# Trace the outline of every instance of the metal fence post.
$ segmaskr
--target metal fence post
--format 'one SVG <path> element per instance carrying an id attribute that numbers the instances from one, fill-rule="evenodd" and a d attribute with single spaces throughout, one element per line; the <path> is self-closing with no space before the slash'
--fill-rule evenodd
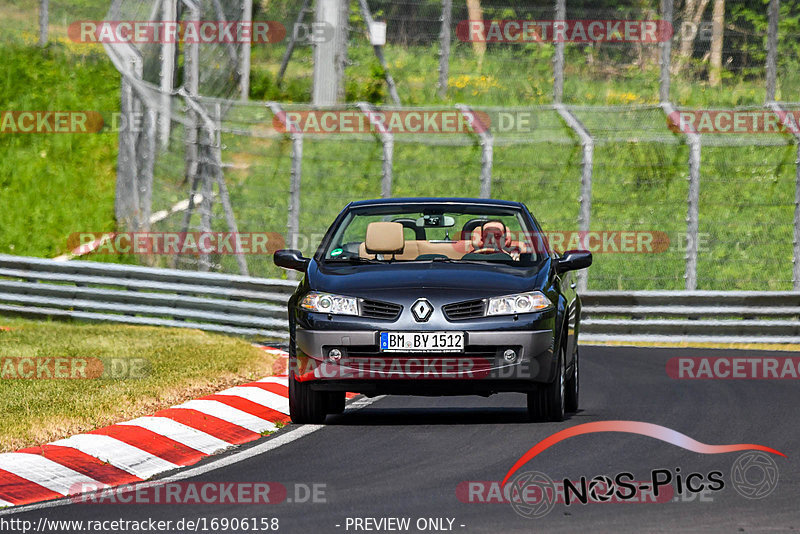
<path id="1" fill-rule="evenodd" d="M 184 76 L 183 85 L 188 95 L 193 97 L 198 95 L 199 89 L 199 51 L 197 42 L 194 42 L 185 44 L 184 51 Z M 196 113 L 193 109 L 189 109 L 187 113 L 187 117 L 190 123 L 186 128 L 186 153 L 187 179 L 196 175 L 198 162 L 197 153 L 197 138 L 198 138 Z M 189 23 L 198 23 L 200 14 L 195 5 L 187 4 L 190 8 L 189 13 Z"/>
<path id="2" fill-rule="evenodd" d="M 48 35 L 49 31 L 49 0 L 40 0 L 39 5 L 39 45 L 43 47 L 47 44 L 49 37 Z"/>
<path id="3" fill-rule="evenodd" d="M 285 113 L 277 102 L 268 102 L 267 105 L 272 112 L 274 116 L 280 120 L 286 128 L 292 142 L 292 165 L 291 169 L 287 229 L 287 235 L 290 248 L 297 249 L 298 245 L 301 183 L 303 150 L 303 135 L 287 122 Z M 288 279 L 292 280 L 296 279 L 296 273 L 290 270 L 287 274 Z"/>
<path id="4" fill-rule="evenodd" d="M 155 161 L 157 152 L 156 143 L 156 137 L 158 118 L 158 109 L 151 109 L 147 104 L 142 103 L 145 110 L 143 130 L 138 133 L 139 141 L 137 145 L 137 151 L 139 155 L 137 164 L 138 174 L 137 182 L 138 188 L 139 221 L 138 225 L 139 229 L 146 232 L 150 232 L 150 220 L 152 209 L 152 198 Z"/>
<path id="5" fill-rule="evenodd" d="M 452 17 L 452 0 L 442 0 L 442 11 L 440 37 L 440 57 L 439 66 L 438 93 L 441 98 L 447 97 L 449 79 L 450 39 L 451 41 L 450 29 Z"/>
<path id="6" fill-rule="evenodd" d="M 684 132 L 689 148 L 689 156 L 688 165 L 689 171 L 688 182 L 689 180 L 687 203 L 687 227 L 686 234 L 687 238 L 685 260 L 685 290 L 697 290 L 697 269 L 698 247 L 699 215 L 699 198 L 701 154 L 701 141 L 699 136 L 692 126 L 690 132 Z M 679 129 L 680 125 L 675 121 L 676 111 L 670 102 L 662 102 L 661 107 L 667 117 L 668 122 L 672 123 L 674 127 Z"/>
<path id="7" fill-rule="evenodd" d="M 569 109 L 562 104 L 556 104 L 555 109 L 568 126 L 579 136 L 582 148 L 582 172 L 581 176 L 579 223 L 579 230 L 582 243 L 590 229 L 591 215 L 592 193 L 593 160 L 594 140 L 586 128 Z M 588 282 L 588 273 L 585 269 L 578 272 L 578 291 L 583 292 L 587 290 Z"/>
<path id="8" fill-rule="evenodd" d="M 698 234 L 699 228 L 699 198 L 701 155 L 701 141 L 700 136 L 692 126 L 686 126 L 692 130 L 683 132 L 686 137 L 689 148 L 689 159 L 688 163 L 689 171 L 688 182 L 689 180 L 687 204 L 687 228 L 686 232 L 687 239 L 685 259 L 686 263 L 685 272 L 685 290 L 697 290 Z M 676 122 L 676 111 L 670 102 L 662 102 L 661 107 L 672 126 L 680 131 L 681 125 Z"/>
<path id="9" fill-rule="evenodd" d="M 392 194 L 393 168 L 393 158 L 394 138 L 385 125 L 377 116 L 380 112 L 376 111 L 373 106 L 366 102 L 362 102 L 358 104 L 359 109 L 367 116 L 370 122 L 378 130 L 378 137 L 382 144 L 383 153 L 382 160 L 382 170 L 381 193 L 381 198 L 389 198 Z"/>
<path id="10" fill-rule="evenodd" d="M 161 111 L 159 119 L 159 143 L 162 149 L 168 148 L 171 126 L 171 100 L 174 87 L 176 61 L 175 60 L 176 43 L 165 38 L 165 42 L 161 46 L 161 65 L 160 78 L 161 100 Z M 176 23 L 177 19 L 177 0 L 162 0 L 162 22 L 166 23 L 169 22 Z"/>
<path id="11" fill-rule="evenodd" d="M 660 46 L 660 69 L 659 96 L 660 102 L 669 102 L 670 98 L 670 85 L 671 41 L 672 35 L 670 37 L 661 41 Z M 673 21 L 673 0 L 661 0 L 661 19 L 671 25 Z"/>
<path id="12" fill-rule="evenodd" d="M 793 240 L 793 289 L 796 291 L 800 290 L 800 139 L 798 139 L 797 149 L 796 170 L 795 197 L 794 219 Z"/>
<path id="13" fill-rule="evenodd" d="M 797 156 L 795 163 L 796 166 L 795 171 L 795 191 L 793 233 L 793 267 L 792 274 L 793 288 L 795 291 L 800 290 L 800 133 L 793 118 L 789 116 L 779 103 L 773 101 L 766 104 L 770 109 L 777 114 L 787 131 L 791 132 L 796 142 Z"/>
<path id="14" fill-rule="evenodd" d="M 490 126 L 483 123 L 470 107 L 462 104 L 457 104 L 456 107 L 473 126 L 477 133 L 482 151 L 481 162 L 480 185 L 480 198 L 491 198 L 491 186 L 493 162 L 493 149 L 494 139 L 490 130 Z"/>
<path id="15" fill-rule="evenodd" d="M 554 102 L 558 103 L 562 102 L 564 82 L 564 41 L 555 41 L 555 52 L 553 62 L 553 73 L 554 77 L 553 92 L 553 98 Z M 566 11 L 565 0 L 556 0 L 555 11 L 554 24 L 559 22 L 563 23 L 566 19 Z"/>
<path id="16" fill-rule="evenodd" d="M 244 40 L 240 49 L 241 63 L 240 84 L 241 100 L 249 100 L 251 57 L 251 40 Z M 242 5 L 242 22 L 250 26 L 252 36 L 252 0 L 243 0 Z"/>
<path id="17" fill-rule="evenodd" d="M 767 47 L 766 70 L 766 99 L 767 103 L 775 101 L 777 78 L 777 72 L 776 63 L 778 43 L 778 29 L 780 0 L 770 0 L 768 11 L 768 30 Z"/>
<path id="18" fill-rule="evenodd" d="M 149 227 L 149 220 L 155 150 L 153 129 L 155 125 L 152 119 L 152 114 L 136 93 L 134 83 L 142 78 L 143 66 L 141 58 L 132 56 L 129 59 L 130 64 L 127 75 L 122 75 L 121 86 L 120 108 L 123 121 L 118 135 L 119 143 L 115 205 L 115 215 L 119 225 L 129 231 L 140 231 Z M 148 110 L 144 117 L 144 122 L 140 121 L 143 109 Z M 141 133 L 135 129 L 138 123 L 143 127 Z"/>
<path id="19" fill-rule="evenodd" d="M 222 124 L 221 126 L 222 116 L 221 106 L 218 101 L 214 106 L 215 114 L 213 119 L 209 125 L 213 130 L 215 165 L 216 170 L 215 175 L 220 199 L 229 231 L 234 234 L 237 251 L 235 255 L 240 274 L 244 276 L 249 276 L 248 267 L 245 254 L 241 250 L 241 244 L 238 227 L 232 207 L 227 186 L 223 172 L 222 159 Z"/>
<path id="20" fill-rule="evenodd" d="M 199 162 L 198 169 L 202 194 L 203 197 L 199 205 L 200 221 L 199 233 L 210 233 L 211 231 L 213 185 L 209 167 L 209 156 L 212 139 L 205 129 L 202 129 L 199 139 L 198 148 Z M 202 251 L 199 257 L 199 271 L 207 271 L 211 270 L 210 254 Z"/>
<path id="21" fill-rule="evenodd" d="M 390 96 L 395 105 L 400 106 L 401 102 L 396 87 L 396 85 L 389 71 L 388 64 L 385 59 L 382 46 L 375 45 L 373 46 L 374 52 L 380 63 L 384 71 L 384 77 L 386 81 Z M 360 9 L 364 20 L 370 33 L 372 32 L 373 19 L 366 0 L 359 0 Z"/>
<path id="22" fill-rule="evenodd" d="M 136 147 L 134 135 L 130 127 L 134 122 L 134 94 L 132 84 L 125 75 L 121 77 L 120 106 L 121 117 L 124 117 L 125 128 L 121 128 L 118 135 L 119 143 L 116 186 L 115 195 L 115 216 L 119 227 L 123 228 L 129 231 L 135 231 L 138 208 L 137 204 L 138 198 L 136 183 Z"/>
<path id="23" fill-rule="evenodd" d="M 687 241 L 686 264 L 686 290 L 697 290 L 697 272 L 699 225 L 699 199 L 701 155 L 701 145 L 700 136 L 696 134 L 691 134 L 687 137 L 689 141 L 690 150 L 689 165 L 689 187 L 687 205 Z"/>
<path id="24" fill-rule="evenodd" d="M 203 120 L 208 137 L 208 144 L 206 148 L 208 155 L 203 158 L 203 168 L 206 169 L 213 166 L 211 172 L 213 179 L 217 184 L 219 195 L 228 229 L 235 236 L 236 250 L 241 252 L 241 245 L 238 227 L 232 207 L 229 194 L 223 173 L 222 156 L 221 126 L 222 114 L 220 102 L 214 103 L 214 118 L 210 117 L 207 112 L 184 91 L 180 91 L 188 106 L 194 110 Z M 240 274 L 245 276 L 249 275 L 246 259 L 243 253 L 237 251 L 235 255 Z M 204 200 L 207 193 L 210 201 L 213 183 L 209 176 L 207 190 L 203 192 Z M 208 172 L 203 174 L 208 177 Z"/>
<path id="25" fill-rule="evenodd" d="M 195 197 L 199 197 L 199 205 L 203 203 L 205 195 L 198 195 L 197 191 L 200 184 L 199 142 L 198 120 L 196 111 L 189 105 L 186 113 L 188 123 L 185 127 L 184 140 L 184 150 L 185 180 L 189 185 L 188 206 L 183 215 L 181 230 L 185 234 L 188 230 L 194 210 L 197 202 Z M 183 50 L 184 62 L 183 86 L 181 90 L 185 96 L 196 96 L 199 89 L 199 56 L 198 43 L 186 43 Z M 200 15 L 198 6 L 193 2 L 184 0 L 184 4 L 188 9 L 188 22 L 193 23 L 198 23 Z M 172 267 L 177 266 L 180 257 L 176 253 L 171 262 Z"/>

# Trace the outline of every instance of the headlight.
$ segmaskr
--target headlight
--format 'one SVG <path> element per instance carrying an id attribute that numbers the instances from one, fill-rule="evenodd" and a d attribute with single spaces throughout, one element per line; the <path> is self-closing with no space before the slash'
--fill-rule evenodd
<path id="1" fill-rule="evenodd" d="M 551 301 L 542 293 L 538 291 L 497 297 L 489 299 L 487 311 L 487 316 L 526 313 L 541 311 L 552 306 Z"/>
<path id="2" fill-rule="evenodd" d="M 315 312 L 345 315 L 358 315 L 358 306 L 356 298 L 342 296 L 319 292 L 309 292 L 300 302 L 300 307 L 307 310 Z"/>

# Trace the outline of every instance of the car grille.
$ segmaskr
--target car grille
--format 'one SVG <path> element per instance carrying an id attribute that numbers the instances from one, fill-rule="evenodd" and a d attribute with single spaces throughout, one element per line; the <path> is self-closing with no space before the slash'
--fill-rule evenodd
<path id="1" fill-rule="evenodd" d="M 402 310 L 402 306 L 397 304 L 368 300 L 361 300 L 361 316 L 371 318 L 391 320 L 397 318 Z"/>
<path id="2" fill-rule="evenodd" d="M 377 350 L 371 346 L 351 346 L 347 347 L 345 359 L 352 360 L 382 358 L 407 359 L 446 358 L 457 357 L 494 359 L 497 352 L 494 348 L 483 346 L 465 347 L 464 352 L 393 352 L 389 353 Z"/>
<path id="3" fill-rule="evenodd" d="M 447 318 L 452 321 L 465 320 L 483 317 L 485 314 L 485 304 L 483 300 L 471 300 L 447 305 L 443 306 L 443 310 Z"/>
<path id="4" fill-rule="evenodd" d="M 356 370 L 369 371 L 396 372 L 395 378 L 426 378 L 425 374 L 460 373 L 467 371 L 474 373 L 489 373 L 497 360 L 496 351 L 487 351 L 486 347 L 468 348 L 462 353 L 398 352 L 393 353 L 377 352 L 372 347 L 348 347 L 346 356 L 342 358 L 341 364 Z M 408 372 L 410 376 L 401 376 Z"/>

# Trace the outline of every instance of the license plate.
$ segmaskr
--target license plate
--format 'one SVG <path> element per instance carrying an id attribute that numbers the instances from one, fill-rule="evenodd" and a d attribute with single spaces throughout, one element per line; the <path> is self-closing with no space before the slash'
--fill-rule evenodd
<path id="1" fill-rule="evenodd" d="M 380 332 L 380 350 L 386 352 L 404 352 L 408 351 L 423 352 L 463 352 L 464 348 L 464 332 Z"/>

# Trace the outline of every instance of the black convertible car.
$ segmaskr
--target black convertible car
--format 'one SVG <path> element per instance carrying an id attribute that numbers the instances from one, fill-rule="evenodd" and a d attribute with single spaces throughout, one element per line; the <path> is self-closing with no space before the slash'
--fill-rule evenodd
<path id="1" fill-rule="evenodd" d="M 296 249 L 275 252 L 276 265 L 305 273 L 288 306 L 290 327 L 289 398 L 291 420 L 300 423 L 321 423 L 328 414 L 344 411 L 345 393 L 435 395 L 492 394 L 498 392 L 526 392 L 529 415 L 534 420 L 562 421 L 565 412 L 577 410 L 579 391 L 578 337 L 580 306 L 572 271 L 590 266 L 592 259 L 590 252 L 568 251 L 561 255 L 551 250 L 536 220 L 523 203 L 497 200 L 434 198 L 396 198 L 349 203 L 334 221 L 313 258 L 304 258 Z"/>

